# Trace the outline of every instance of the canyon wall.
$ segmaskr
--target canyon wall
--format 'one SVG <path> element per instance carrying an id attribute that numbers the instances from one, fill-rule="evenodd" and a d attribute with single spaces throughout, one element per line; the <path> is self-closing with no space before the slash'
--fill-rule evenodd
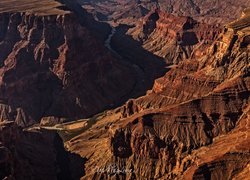
<path id="1" fill-rule="evenodd" d="M 148 12 L 157 8 L 164 12 L 170 13 L 176 16 L 188 16 L 192 17 L 197 21 L 209 24 L 224 24 L 239 18 L 242 12 L 245 8 L 250 6 L 250 0 L 240 0 L 236 1 L 232 0 L 220 1 L 215 0 L 211 1 L 205 0 L 157 0 L 113 0 L 105 1 L 105 0 L 97 2 L 93 0 L 87 1 L 82 0 L 78 0 L 84 7 L 99 18 L 109 20 L 113 20 L 119 23 L 124 24 L 135 24 L 138 19 L 145 16 Z"/>
<path id="2" fill-rule="evenodd" d="M 11 106 L 11 113 L 12 119 L 18 122 L 26 120 L 21 125 L 29 125 L 35 122 L 39 122 L 42 117 L 57 117 L 64 121 L 75 119 L 84 118 L 94 114 L 118 104 L 124 100 L 132 89 L 135 83 L 135 74 L 132 68 L 113 57 L 103 45 L 103 40 L 94 36 L 96 32 L 92 31 L 93 27 L 88 28 L 88 24 L 91 24 L 89 17 L 81 17 L 86 14 L 83 9 L 77 10 L 84 13 L 77 13 L 64 5 L 67 9 L 66 11 L 62 10 L 58 14 L 57 9 L 50 12 L 34 9 L 35 13 L 25 12 L 8 12 L 2 12 L 0 15 L 0 60 L 1 64 L 0 69 L 0 97 L 4 104 Z"/>
<path id="3" fill-rule="evenodd" d="M 42 131 L 24 131 L 12 123 L 1 124 L 0 129 L 0 171 L 0 179 L 19 179 L 23 180 L 32 179 L 73 179 L 78 179 L 84 175 L 84 159 L 77 155 L 67 152 L 64 148 L 63 143 L 59 136 L 54 132 Z"/>
<path id="4" fill-rule="evenodd" d="M 200 57 L 192 57 L 172 68 L 161 78 L 156 81 L 152 90 L 148 94 L 137 99 L 131 99 L 124 106 L 109 112 L 89 129 L 65 143 L 67 149 L 87 158 L 86 164 L 86 174 L 82 179 L 88 178 L 101 179 L 198 179 L 217 178 L 221 179 L 247 177 L 247 170 L 249 166 L 249 99 L 250 80 L 249 75 L 250 56 L 248 39 L 249 15 L 243 15 L 241 19 L 228 25 L 212 44 L 203 53 Z"/>
<path id="5" fill-rule="evenodd" d="M 218 25 L 211 25 L 197 22 L 197 21 L 190 17 L 181 17 L 170 14 L 156 9 L 152 11 L 146 16 L 137 24 L 135 28 L 131 28 L 127 33 L 133 37 L 136 40 L 141 42 L 144 49 L 155 54 L 156 55 L 165 59 L 168 64 L 176 64 L 183 60 L 188 59 L 192 56 L 202 56 L 203 51 L 211 45 L 212 43 L 218 36 L 222 30 Z"/>
<path id="6" fill-rule="evenodd" d="M 218 2 L 215 9 L 211 10 L 212 2 L 186 1 L 180 6 L 182 1 L 169 2 L 169 6 L 164 11 L 164 1 L 115 1 L 124 8 L 117 14 L 113 14 L 116 21 L 128 23 L 145 15 L 137 25 L 125 34 L 118 28 L 113 40 L 122 44 L 120 50 L 129 45 L 122 54 L 128 56 L 121 57 L 110 52 L 104 45 L 105 36 L 110 29 L 107 25 L 97 22 L 75 1 L 22 0 L 16 1 L 2 0 L 0 6 L 0 178 L 5 179 L 153 179 L 246 179 L 249 175 L 250 146 L 249 131 L 250 47 L 249 33 L 250 21 L 249 9 L 245 10 L 240 18 L 222 27 L 212 24 L 216 22 L 225 22 L 232 18 L 227 15 L 235 7 L 225 9 L 232 1 Z M 134 91 L 146 91 L 152 81 L 167 69 L 167 73 L 160 78 L 156 79 L 152 88 L 144 95 L 135 99 L 129 99 Z M 72 131 L 65 129 L 63 122 L 74 121 L 71 125 Z M 242 10 L 245 0 L 235 2 L 235 6 Z M 128 99 L 125 104 L 115 109 L 106 110 L 117 106 Z M 109 6 L 105 0 L 104 5 L 101 9 L 105 11 Z M 201 23 L 203 14 L 207 14 L 207 20 Z M 176 64 L 165 68 L 164 59 L 169 65 Z M 137 15 L 131 18 L 139 8 Z M 216 14 L 214 21 L 210 19 Z M 191 13 L 195 18 L 188 17 Z M 202 12 L 207 8 L 209 12 Z M 226 12 L 225 17 L 220 14 Z M 128 3 L 132 2 L 133 8 Z M 18 3 L 14 7 L 13 2 Z"/>

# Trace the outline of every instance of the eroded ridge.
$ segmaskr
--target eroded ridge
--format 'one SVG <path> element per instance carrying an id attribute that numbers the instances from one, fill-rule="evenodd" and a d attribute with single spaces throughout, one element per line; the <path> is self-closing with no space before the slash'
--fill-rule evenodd
<path id="1" fill-rule="evenodd" d="M 155 82 L 153 89 L 144 96 L 137 99 L 130 100 L 123 106 L 115 110 L 108 112 L 90 127 L 65 143 L 67 149 L 87 158 L 86 166 L 86 174 L 83 178 L 107 179 L 116 177 L 127 179 L 153 178 L 158 179 L 203 179 L 209 177 L 213 178 L 246 177 L 249 160 L 249 146 L 244 143 L 249 141 L 249 127 L 248 123 L 249 115 L 249 95 L 250 85 L 249 70 L 250 59 L 249 42 L 246 38 L 250 35 L 247 26 L 236 31 L 227 27 L 209 47 L 203 53 L 200 57 L 193 57 L 180 63 Z M 114 164 L 120 169 L 132 169 L 132 173 L 122 174 L 113 174 L 95 171 L 95 167 L 107 168 L 110 164 Z"/>

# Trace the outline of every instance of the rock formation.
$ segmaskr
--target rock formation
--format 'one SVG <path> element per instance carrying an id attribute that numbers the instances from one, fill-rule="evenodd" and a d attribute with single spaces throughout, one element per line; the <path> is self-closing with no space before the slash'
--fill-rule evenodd
<path id="1" fill-rule="evenodd" d="M 249 18 L 247 9 L 241 19 L 227 25 L 224 30 L 201 57 L 193 57 L 180 63 L 155 82 L 153 89 L 145 96 L 129 101 L 122 107 L 108 113 L 98 121 L 89 129 L 77 136 L 66 142 L 66 148 L 72 152 L 79 154 L 87 159 L 86 166 L 86 174 L 82 179 L 90 178 L 95 179 L 214 179 L 243 178 L 248 176 L 249 160 L 249 94 L 250 84 L 249 73 L 250 55 L 248 38 L 249 34 Z"/>
<path id="2" fill-rule="evenodd" d="M 153 53 L 158 56 L 163 57 L 167 63 L 172 64 L 172 63 L 177 64 L 179 61 L 187 59 L 193 56 L 201 56 L 204 49 L 208 48 L 211 44 L 217 37 L 221 30 L 217 25 L 211 25 L 200 23 L 189 17 L 179 17 L 160 11 L 157 9 L 151 12 L 140 21 L 135 28 L 129 29 L 128 34 L 132 35 L 134 39 L 140 41 L 145 49 Z"/>
<path id="3" fill-rule="evenodd" d="M 110 30 L 109 26 L 102 23 L 95 22 L 93 18 L 89 15 L 74 1 L 50 1 L 46 0 L 38 1 L 0 1 L 0 105 L 0 179 L 78 179 L 84 175 L 84 164 L 85 160 L 77 155 L 68 152 L 64 149 L 62 140 L 56 132 L 50 132 L 40 129 L 39 124 L 41 120 L 43 125 L 51 125 L 89 116 L 116 105 L 127 99 L 135 84 L 135 72 L 130 66 L 115 58 L 103 45 L 106 37 Z"/>
<path id="4" fill-rule="evenodd" d="M 200 22 L 203 22 L 209 24 L 219 23 L 224 24 L 234 20 L 240 16 L 242 12 L 245 8 L 250 6 L 250 0 L 240 0 L 236 1 L 232 0 L 221 1 L 213 0 L 215 1 L 193 0 L 130 0 L 120 0 L 98 1 L 98 3 L 94 0 L 85 1 L 81 0 L 78 0 L 83 6 L 94 14 L 98 17 L 102 19 L 115 20 L 116 22 L 134 24 L 138 18 L 143 17 L 148 12 L 157 8 L 164 12 L 170 13 L 179 16 L 189 16 L 193 17 Z"/>
<path id="5" fill-rule="evenodd" d="M 250 146 L 249 130 L 250 108 L 250 9 L 245 9 L 240 18 L 238 12 L 250 3 L 246 0 L 218 2 L 193 0 L 186 1 L 136 0 L 95 1 L 67 0 L 1 0 L 0 5 L 0 179 L 7 179 L 101 179 L 211 179 L 245 179 L 249 178 Z M 113 30 L 106 24 L 95 20 L 111 20 L 111 24 L 126 23 Z M 111 30 L 109 42 L 107 49 L 104 41 Z M 224 26 L 217 24 L 226 22 L 239 17 Z M 95 19 L 83 9 L 81 5 L 95 16 Z"/>
<path id="6" fill-rule="evenodd" d="M 33 179 L 78 179 L 84 175 L 84 159 L 83 159 L 77 155 L 67 152 L 64 148 L 63 143 L 59 136 L 55 132 L 39 131 L 24 131 L 12 123 L 8 123 L 2 124 L 1 122 L 0 129 L 0 179 L 18 179 L 22 180 Z"/>
<path id="7" fill-rule="evenodd" d="M 133 68 L 116 59 L 104 48 L 102 40 L 95 37 L 95 32 L 90 30 L 88 25 L 95 21 L 88 18 L 84 9 L 72 9 L 76 6 L 65 4 L 61 4 L 57 2 L 42 1 L 38 3 L 51 4 L 44 9 L 38 8 L 30 2 L 21 6 L 16 9 L 12 9 L 12 2 L 5 1 L 1 3 L 0 25 L 1 23 L 0 36 L 0 60 L 1 64 L 0 71 L 0 98 L 9 106 L 13 114 L 14 120 L 20 122 L 17 109 L 19 109 L 23 118 L 30 122 L 39 122 L 42 117 L 50 116 L 61 117 L 65 118 L 69 120 L 83 118 L 92 115 L 123 101 L 135 84 Z M 122 83 L 126 80 L 126 84 Z"/>

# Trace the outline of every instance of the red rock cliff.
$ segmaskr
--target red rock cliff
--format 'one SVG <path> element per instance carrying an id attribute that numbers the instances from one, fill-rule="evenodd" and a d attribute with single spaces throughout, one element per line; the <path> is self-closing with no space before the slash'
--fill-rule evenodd
<path id="1" fill-rule="evenodd" d="M 249 43 L 246 39 L 249 35 L 249 16 L 243 16 L 240 20 L 228 25 L 225 30 L 201 57 L 195 57 L 181 63 L 167 72 L 165 76 L 156 81 L 155 87 L 147 95 L 137 99 L 128 101 L 124 106 L 108 113 L 88 130 L 67 142 L 66 147 L 73 152 L 89 158 L 86 164 L 86 174 L 83 178 L 108 179 L 117 178 L 130 179 L 199 179 L 214 178 L 225 179 L 233 177 L 247 177 L 247 170 L 249 166 L 249 91 L 250 87 L 249 68 Z M 124 173 L 111 173 L 107 170 L 111 165 L 119 170 L 129 170 Z M 103 171 L 98 171 L 93 167 L 102 167 Z"/>
<path id="2" fill-rule="evenodd" d="M 63 11 L 59 13 L 55 10 L 42 13 L 38 10 L 33 13 L 25 12 L 19 12 L 19 8 L 14 13 L 2 12 L 0 15 L 0 22 L 1 26 L 0 33 L 0 90 L 1 88 L 0 98 L 14 109 L 20 108 L 28 122 L 39 122 L 42 117 L 47 116 L 52 116 L 69 119 L 83 118 L 96 113 L 122 101 L 125 96 L 130 92 L 134 84 L 134 73 L 131 68 L 117 60 L 104 48 L 101 41 L 94 37 L 92 32 L 88 29 L 88 23 L 82 26 L 79 21 L 79 14 L 69 11 Z"/>
<path id="3" fill-rule="evenodd" d="M 138 23 L 137 27 L 130 29 L 127 33 L 132 35 L 134 39 L 141 41 L 144 48 L 158 56 L 163 57 L 167 63 L 173 64 L 172 63 L 176 64 L 181 61 L 189 58 L 192 56 L 202 56 L 202 52 L 211 45 L 221 31 L 221 29 L 215 25 L 211 25 L 200 23 L 189 17 L 180 17 L 157 10 L 151 12 Z"/>

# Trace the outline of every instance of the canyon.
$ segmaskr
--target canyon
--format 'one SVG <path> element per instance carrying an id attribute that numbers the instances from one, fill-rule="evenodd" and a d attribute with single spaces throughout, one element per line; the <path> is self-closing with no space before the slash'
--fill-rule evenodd
<path id="1" fill-rule="evenodd" d="M 232 0 L 221 1 L 213 0 L 211 1 L 193 0 L 136 0 L 79 0 L 77 1 L 90 12 L 94 14 L 95 17 L 101 20 L 113 20 L 118 22 L 122 24 L 135 24 L 137 19 L 143 17 L 148 14 L 148 12 L 157 8 L 164 12 L 172 14 L 178 16 L 189 16 L 194 18 L 194 19 L 204 23 L 213 24 L 215 23 L 224 24 L 234 20 L 240 16 L 242 12 L 245 8 L 249 7 L 250 3 L 248 0 L 240 0 L 236 1 Z"/>
<path id="2" fill-rule="evenodd" d="M 78 0 L 0 0 L 0 179 L 63 179 L 67 180 L 74 179 L 122 179 L 126 180 L 141 179 L 248 179 L 250 163 L 250 140 L 249 135 L 250 103 L 250 8 L 250 0 L 244 0 L 219 2 L 192 0 L 185 1 L 137 0 L 110 0 L 106 1 Z"/>
<path id="3" fill-rule="evenodd" d="M 144 96 L 130 100 L 123 106 L 104 115 L 88 130 L 66 142 L 66 148 L 88 159 L 86 163 L 86 174 L 83 179 L 210 179 L 226 179 L 242 177 L 244 180 L 249 174 L 249 124 L 249 42 L 245 43 L 249 35 L 248 26 L 241 26 L 242 22 L 249 24 L 249 18 L 247 14 L 243 14 L 242 18 L 228 25 L 224 30 L 201 57 L 194 57 L 180 63 L 167 72 L 163 77 L 156 80 L 153 89 Z M 118 170 L 127 169 L 133 173 L 111 173 L 107 170 L 110 164 L 114 165 Z M 99 173 L 92 168 L 101 165 L 106 171 Z"/>

